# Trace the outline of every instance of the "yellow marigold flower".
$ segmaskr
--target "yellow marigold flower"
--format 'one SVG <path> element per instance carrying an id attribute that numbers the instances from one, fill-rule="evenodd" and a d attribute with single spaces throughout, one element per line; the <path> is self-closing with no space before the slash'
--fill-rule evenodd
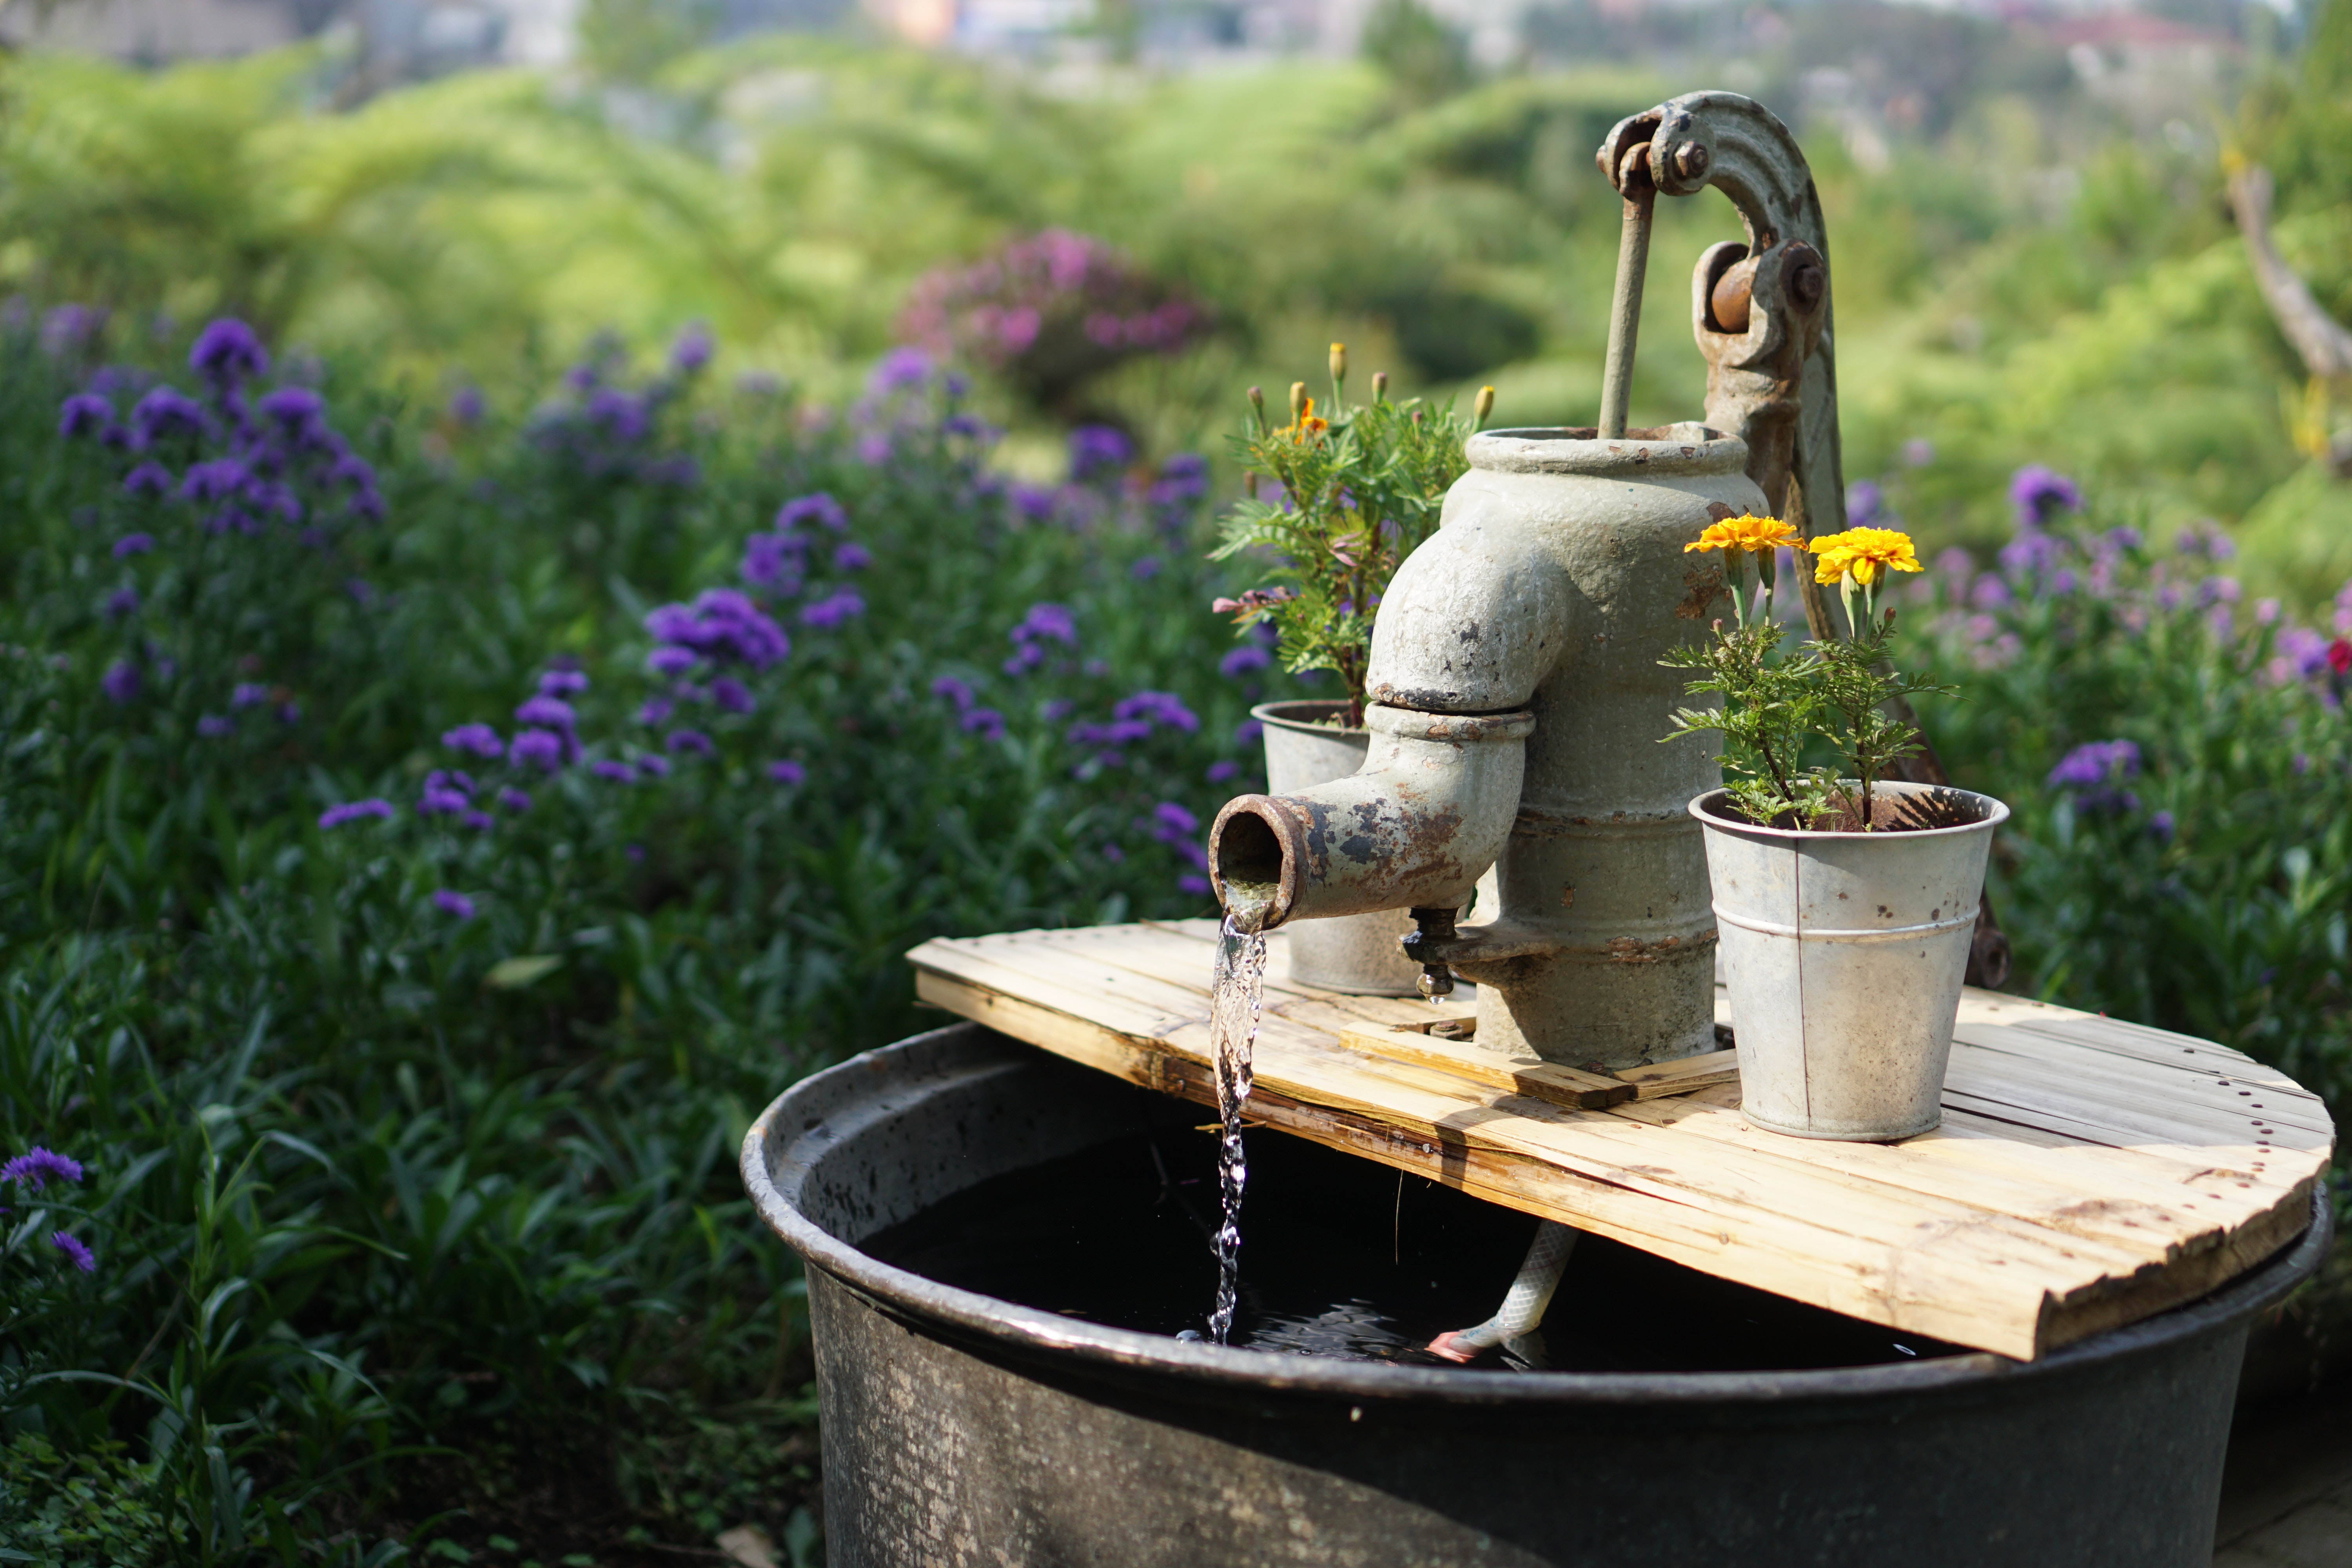
<path id="1" fill-rule="evenodd" d="M 1314 415 L 1315 402 L 1313 397 L 1302 395 L 1299 400 L 1299 411 L 1293 425 L 1284 428 L 1280 433 L 1295 441 L 1303 441 L 1321 435 L 1328 429 L 1328 420 Z"/>
<path id="2" fill-rule="evenodd" d="M 1782 546 L 1796 547 L 1801 543 L 1793 526 L 1778 519 L 1744 515 L 1711 523 L 1696 542 L 1685 545 L 1685 552 L 1711 550 L 1766 553 Z"/>
<path id="3" fill-rule="evenodd" d="M 1832 584 L 1849 574 L 1864 588 L 1874 584 L 1882 570 L 1917 572 L 1924 570 L 1916 556 L 1911 537 L 1898 531 L 1863 527 L 1811 540 L 1806 547 L 1820 556 L 1816 570 L 1816 583 Z"/>

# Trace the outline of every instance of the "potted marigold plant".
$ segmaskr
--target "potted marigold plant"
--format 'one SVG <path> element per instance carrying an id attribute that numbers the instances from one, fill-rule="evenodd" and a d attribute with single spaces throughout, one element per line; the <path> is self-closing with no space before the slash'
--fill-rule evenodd
<path id="1" fill-rule="evenodd" d="M 1483 387 L 1467 419 L 1447 404 L 1389 397 L 1385 374 L 1374 375 L 1370 400 L 1351 405 L 1346 398 L 1347 350 L 1336 342 L 1329 351 L 1330 396 L 1321 406 L 1300 382 L 1291 386 L 1287 423 L 1276 423 L 1255 387 L 1234 448 L 1244 468 L 1247 496 L 1224 518 L 1216 559 L 1260 550 L 1268 561 L 1267 585 L 1213 604 L 1245 631 L 1264 625 L 1276 632 L 1276 660 L 1294 673 L 1325 671 L 1336 676 L 1340 692 L 1331 699 L 1264 703 L 1252 710 L 1263 728 L 1269 789 L 1291 793 L 1355 773 L 1368 753 L 1370 732 L 1362 727 L 1371 630 L 1379 602 L 1399 565 L 1436 528 L 1444 494 L 1468 467 L 1463 445 L 1492 412 L 1493 388 Z M 1403 957 L 1400 940 L 1412 927 L 1409 916 L 1399 910 L 1298 923 L 1289 939 L 1291 977 L 1297 983 L 1354 994 L 1415 995 L 1420 969 Z"/>
<path id="2" fill-rule="evenodd" d="M 1718 733 L 1726 743 L 1726 786 L 1693 800 L 1689 809 L 1703 826 L 1748 1120 L 1771 1131 L 1818 1138 L 1890 1142 L 1932 1129 L 1940 1121 L 1940 1097 L 1992 833 L 2009 813 L 2001 802 L 1971 792 L 1889 780 L 1891 766 L 1917 749 L 1916 729 L 1888 710 L 1900 699 L 1943 689 L 1894 668 L 1897 612 L 1877 602 L 1892 574 L 1920 571 L 1910 538 L 1896 531 L 1862 527 L 1804 542 L 1779 519 L 1721 516 L 1685 552 L 1721 552 L 1734 616 L 1669 663 L 1702 671 L 1686 689 L 1720 704 L 1677 711 L 1668 740 Z M 1817 583 L 1840 586 L 1849 632 L 1788 649 L 1774 607 L 1778 552 L 1785 547 L 1810 552 Z M 1803 760 L 1826 749 L 1835 766 Z"/>

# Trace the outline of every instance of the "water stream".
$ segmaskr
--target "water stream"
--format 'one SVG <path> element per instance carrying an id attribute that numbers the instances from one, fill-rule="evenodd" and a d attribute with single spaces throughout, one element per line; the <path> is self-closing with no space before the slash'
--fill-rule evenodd
<path id="1" fill-rule="evenodd" d="M 1260 1020 L 1267 944 L 1262 928 L 1276 890 L 1271 886 L 1229 884 L 1211 993 L 1211 1023 L 1221 1129 L 1218 1167 L 1223 1215 L 1214 1240 L 1219 1275 L 1215 1305 L 1209 1321 L 1212 1339 L 1220 1345 L 1227 1344 L 1237 1306 L 1239 1283 L 1240 1213 L 1247 1174 L 1243 1117 L 1254 1084 L 1253 1052 Z"/>

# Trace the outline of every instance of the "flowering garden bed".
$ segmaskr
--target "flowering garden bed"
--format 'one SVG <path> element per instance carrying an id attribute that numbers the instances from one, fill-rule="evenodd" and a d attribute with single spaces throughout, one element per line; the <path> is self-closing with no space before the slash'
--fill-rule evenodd
<path id="1" fill-rule="evenodd" d="M 648 375 L 600 347 L 527 408 L 465 393 L 427 407 L 213 324 L 168 362 L 17 320 L 0 353 L 0 1096 L 10 1314 L 0 1328 L 0 1517 L 57 1560 L 385 1562 L 388 1539 L 454 1560 L 646 1562 L 748 1521 L 807 1558 L 814 1445 L 793 1266 L 751 1221 L 732 1167 L 747 1117 L 799 1073 L 917 1026 L 904 951 L 932 935 L 1206 913 L 1198 826 L 1259 767 L 1249 702 L 1311 694 L 1210 613 L 1212 598 L 1255 585 L 1248 561 L 1209 566 L 1211 468 L 1084 427 L 1059 487 L 1009 481 L 958 378 L 902 350 L 847 409 L 803 407 L 766 382 L 714 385 L 698 334 Z M 2047 473 L 2020 476 L 2018 537 L 1996 562 L 1947 556 L 1897 597 L 1916 655 L 1962 692 L 1926 716 L 1960 782 L 2013 803 L 1993 885 L 2029 993 L 2226 1040 L 2345 1103 L 2352 1091 L 2344 984 L 2352 835 L 2344 710 L 2352 599 L 2310 620 L 2238 598 L 2218 531 L 2156 546 Z"/>

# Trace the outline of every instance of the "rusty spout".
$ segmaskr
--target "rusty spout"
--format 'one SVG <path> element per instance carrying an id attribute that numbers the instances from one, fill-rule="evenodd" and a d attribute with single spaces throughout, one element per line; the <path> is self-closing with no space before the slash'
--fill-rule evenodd
<path id="1" fill-rule="evenodd" d="M 1362 770 L 1347 778 L 1286 795 L 1245 795 L 1227 803 L 1211 827 L 1210 875 L 1220 900 L 1265 903 L 1267 930 L 1295 919 L 1328 918 L 1415 906 L 1461 908 L 1508 836 L 1521 790 L 1525 740 L 1534 727 L 1528 713 L 1455 715 L 1373 704 L 1365 715 L 1372 741 Z"/>

